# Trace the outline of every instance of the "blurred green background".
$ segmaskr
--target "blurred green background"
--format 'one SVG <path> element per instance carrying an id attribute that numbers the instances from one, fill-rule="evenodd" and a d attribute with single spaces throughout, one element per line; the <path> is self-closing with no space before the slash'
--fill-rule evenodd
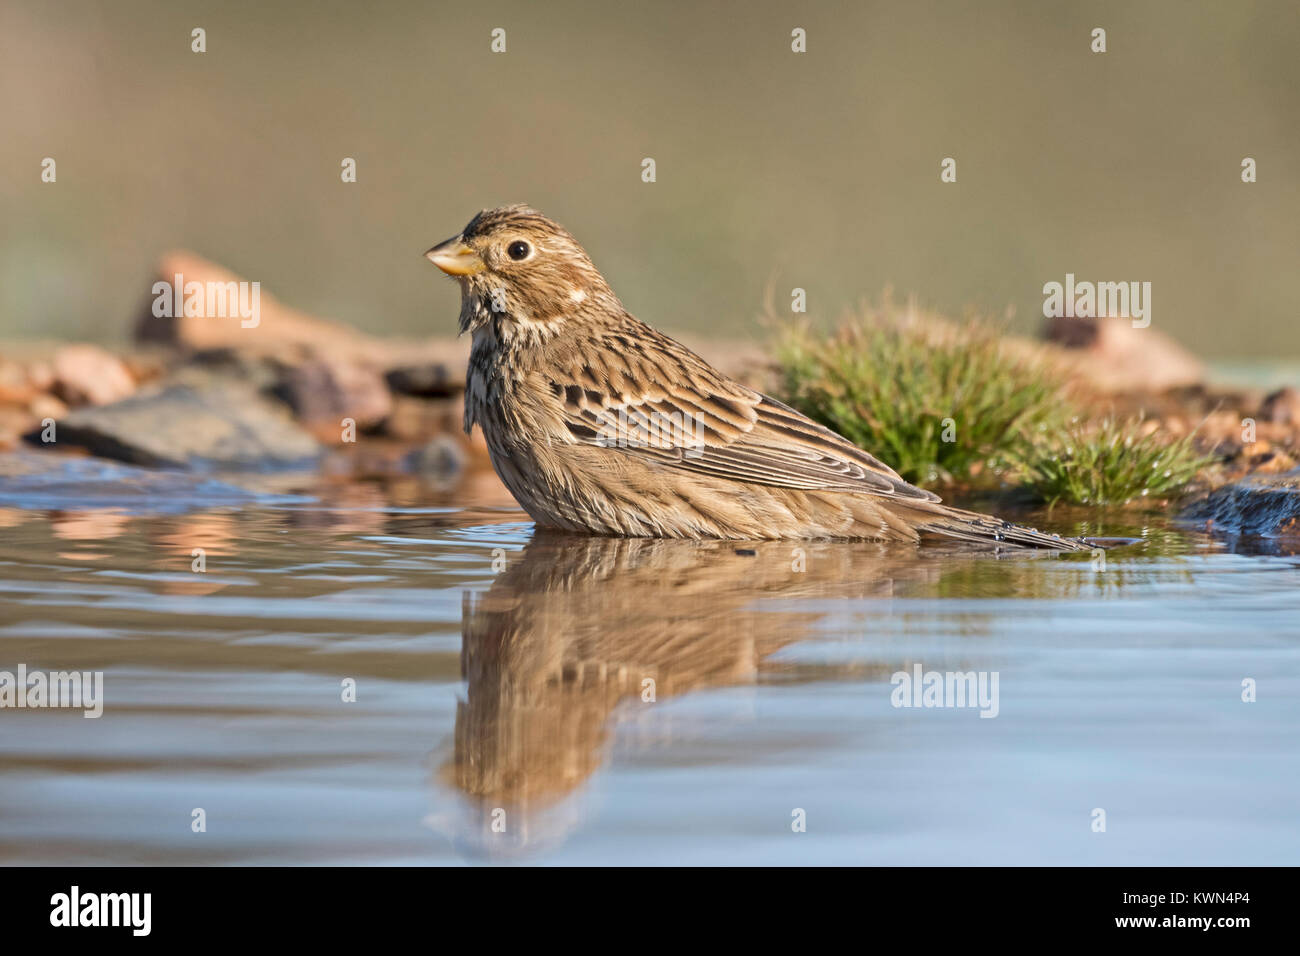
<path id="1" fill-rule="evenodd" d="M 153 265 L 164 250 L 186 246 L 239 272 L 292 305 L 378 332 L 452 334 L 458 295 L 420 253 L 458 230 L 479 207 L 526 200 L 570 227 L 634 313 L 661 328 L 752 335 L 769 286 L 783 310 L 795 285 L 807 289 L 810 312 L 826 318 L 888 286 L 944 313 L 1015 311 L 1014 325 L 1031 330 L 1041 322 L 1042 284 L 1073 272 L 1081 279 L 1152 281 L 1153 324 L 1208 357 L 1300 355 L 1296 288 L 1300 232 L 1300 7 L 1294 2 L 685 3 L 389 2 L 346 3 L 54 2 L 8 0 L 0 8 L 3 137 L 0 141 L 0 337 L 124 339 L 148 297 Z M 1107 28 L 1108 53 L 1090 53 L 1090 30 Z M 958 183 L 940 183 L 940 160 L 957 159 Z M 1258 183 L 1240 182 L 1242 157 L 1258 160 Z M 491 28 L 506 28 L 508 52 L 489 52 Z M 790 52 L 791 28 L 807 29 L 808 53 Z M 340 182 L 340 161 L 357 158 L 358 183 Z M 58 183 L 40 183 L 40 161 L 56 158 Z M 207 29 L 207 53 L 190 52 L 192 28 Z M 641 159 L 657 160 L 658 182 L 641 182 Z"/>

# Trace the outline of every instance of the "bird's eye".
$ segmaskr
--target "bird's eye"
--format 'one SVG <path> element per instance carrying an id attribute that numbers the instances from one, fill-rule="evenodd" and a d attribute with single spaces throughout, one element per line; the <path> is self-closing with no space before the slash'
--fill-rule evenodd
<path id="1" fill-rule="evenodd" d="M 521 240 L 516 240 L 509 245 L 507 251 L 510 258 L 517 261 L 525 259 L 529 254 L 531 250 L 529 244 Z"/>

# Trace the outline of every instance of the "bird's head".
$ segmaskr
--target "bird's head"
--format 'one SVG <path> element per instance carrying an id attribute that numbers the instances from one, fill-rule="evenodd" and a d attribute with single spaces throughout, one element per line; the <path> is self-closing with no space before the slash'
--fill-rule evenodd
<path id="1" fill-rule="evenodd" d="M 472 331 L 491 323 L 501 337 L 509 339 L 525 335 L 529 340 L 546 339 L 566 323 L 595 309 L 621 306 L 581 246 L 566 229 L 530 207 L 520 204 L 485 210 L 476 215 L 459 234 L 435 246 L 425 254 L 440 270 L 459 281 L 462 293 L 460 332 Z"/>

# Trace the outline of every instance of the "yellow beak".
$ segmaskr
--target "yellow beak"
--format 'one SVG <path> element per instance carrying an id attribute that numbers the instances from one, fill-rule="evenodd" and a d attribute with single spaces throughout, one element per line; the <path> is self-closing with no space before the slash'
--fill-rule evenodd
<path id="1" fill-rule="evenodd" d="M 468 276 L 482 271 L 486 268 L 485 264 L 475 251 L 458 236 L 437 245 L 426 252 L 425 256 L 446 274 L 454 276 Z"/>

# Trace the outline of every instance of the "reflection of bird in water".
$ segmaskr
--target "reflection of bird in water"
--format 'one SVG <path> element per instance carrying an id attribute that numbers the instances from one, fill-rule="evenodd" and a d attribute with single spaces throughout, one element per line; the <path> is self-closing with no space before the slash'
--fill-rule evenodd
<path id="1" fill-rule="evenodd" d="M 472 824 L 441 823 L 460 841 L 491 853 L 555 842 L 577 822 L 567 800 L 602 763 L 612 712 L 622 703 L 633 713 L 668 697 L 703 688 L 750 684 L 783 666 L 769 658 L 780 648 L 809 636 L 822 613 L 790 603 L 789 599 L 889 597 L 902 585 L 935 584 L 941 572 L 968 566 L 949 550 L 904 548 L 867 542 L 735 542 L 600 538 L 543 534 L 534 538 L 485 593 L 464 597 L 462 671 L 468 683 L 468 699 L 458 705 L 453 756 L 440 767 L 439 777 L 470 801 Z M 891 667 L 860 663 L 802 667 L 793 676 L 808 679 L 889 675 Z"/>

